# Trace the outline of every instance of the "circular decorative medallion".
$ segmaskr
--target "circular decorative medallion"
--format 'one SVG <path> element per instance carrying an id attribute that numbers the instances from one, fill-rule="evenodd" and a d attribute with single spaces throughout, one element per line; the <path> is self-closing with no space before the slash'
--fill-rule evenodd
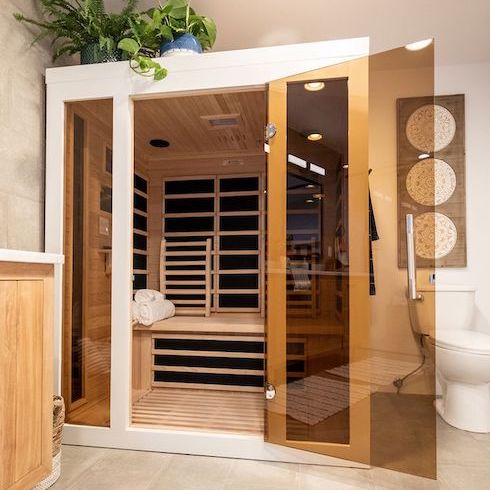
<path id="1" fill-rule="evenodd" d="M 427 212 L 416 217 L 414 221 L 415 241 L 415 250 L 417 255 L 422 258 L 431 259 L 439 259 L 449 254 L 453 249 L 457 241 L 457 232 L 456 227 L 450 218 L 443 214 L 434 212 Z"/>
<path id="2" fill-rule="evenodd" d="M 449 164 L 444 161 L 439 159 L 428 158 L 419 162 L 412 167 L 409 172 L 406 179 L 406 187 L 411 197 L 418 203 L 427 206 L 439 205 L 445 202 L 451 197 L 455 190 L 456 186 L 456 174 Z"/>
<path id="3" fill-rule="evenodd" d="M 453 116 L 449 110 L 442 106 L 429 104 L 420 107 L 413 112 L 408 119 L 406 126 L 406 135 L 412 146 L 423 152 L 430 153 L 440 151 L 449 145 L 453 139 L 456 131 L 456 122 Z"/>

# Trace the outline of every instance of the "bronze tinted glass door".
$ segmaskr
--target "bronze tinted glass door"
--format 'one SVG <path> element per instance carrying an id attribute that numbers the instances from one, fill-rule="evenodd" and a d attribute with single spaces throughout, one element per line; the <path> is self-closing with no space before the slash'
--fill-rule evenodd
<path id="1" fill-rule="evenodd" d="M 272 82 L 269 88 L 269 121 L 276 126 L 276 134 L 269 139 L 268 186 L 267 370 L 267 440 L 273 443 L 368 463 L 370 448 L 370 414 L 369 377 L 352 379 L 349 366 L 365 360 L 368 340 L 369 247 L 368 226 L 368 59 L 361 59 Z"/>

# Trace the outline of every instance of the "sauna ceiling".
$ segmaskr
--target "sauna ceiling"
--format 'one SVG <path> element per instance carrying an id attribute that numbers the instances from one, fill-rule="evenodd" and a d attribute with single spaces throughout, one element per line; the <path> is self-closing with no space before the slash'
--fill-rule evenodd
<path id="1" fill-rule="evenodd" d="M 147 161 L 181 158 L 222 154 L 232 155 L 255 155 L 263 153 L 263 139 L 266 104 L 264 91 L 193 95 L 135 101 L 134 109 L 135 127 L 135 149 L 137 158 L 143 158 Z M 149 143 L 153 140 L 162 140 L 169 143 L 168 147 L 156 148 Z"/>

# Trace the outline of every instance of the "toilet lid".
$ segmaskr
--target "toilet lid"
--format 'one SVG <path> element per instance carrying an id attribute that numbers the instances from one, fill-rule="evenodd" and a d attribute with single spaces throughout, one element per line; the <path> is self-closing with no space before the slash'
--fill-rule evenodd
<path id="1" fill-rule="evenodd" d="M 455 350 L 483 355 L 490 355 L 490 335 L 476 331 L 462 330 L 443 330 L 437 333 L 436 345 L 440 347 Z"/>

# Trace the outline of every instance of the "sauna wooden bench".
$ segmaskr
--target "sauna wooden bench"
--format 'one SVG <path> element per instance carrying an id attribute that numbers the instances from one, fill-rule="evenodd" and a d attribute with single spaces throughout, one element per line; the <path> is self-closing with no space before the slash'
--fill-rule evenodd
<path id="1" fill-rule="evenodd" d="M 187 316 L 175 316 L 171 318 L 157 322 L 148 327 L 140 324 L 135 324 L 134 330 L 139 331 L 147 331 L 157 333 L 171 333 L 204 334 L 251 335 L 264 336 L 264 319 L 257 314 L 240 313 L 230 314 L 219 313 L 213 314 L 209 317 Z"/>

